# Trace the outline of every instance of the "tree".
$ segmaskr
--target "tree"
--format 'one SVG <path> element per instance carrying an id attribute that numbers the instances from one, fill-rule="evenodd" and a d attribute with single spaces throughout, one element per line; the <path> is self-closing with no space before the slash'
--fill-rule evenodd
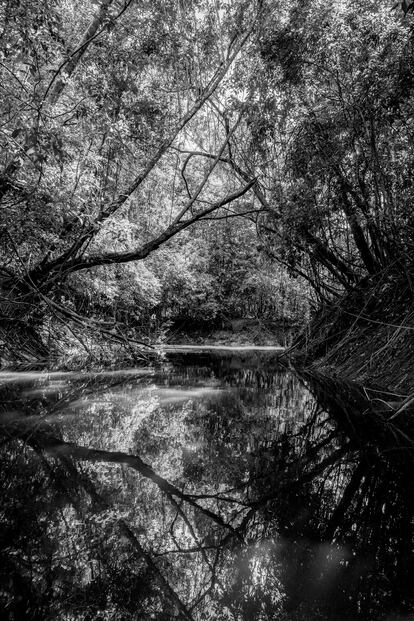
<path id="1" fill-rule="evenodd" d="M 411 65 L 412 47 L 411 22 L 401 18 L 398 12 L 390 13 L 391 5 L 373 2 L 321 4 L 317 2 L 301 3 L 292 2 L 277 13 L 268 3 L 263 8 L 266 19 L 256 39 L 255 73 L 248 74 L 255 99 L 245 120 L 245 141 L 234 146 L 234 168 L 246 169 L 260 180 L 255 187 L 256 197 L 268 207 L 260 222 L 259 230 L 267 251 L 297 274 L 310 281 L 320 301 L 337 297 L 367 276 L 375 275 L 398 262 L 404 271 L 412 265 L 406 251 L 413 244 L 407 198 L 412 195 L 410 172 L 403 167 L 412 160 L 411 138 L 412 116 L 409 110 L 413 80 Z"/>
<path id="2" fill-rule="evenodd" d="M 208 164 L 191 196 L 177 193 L 168 212 L 160 199 L 156 207 L 157 224 L 149 234 L 139 228 L 145 216 L 145 195 L 151 175 L 167 168 L 172 179 L 178 159 L 171 154 L 171 146 L 189 144 L 197 114 L 225 84 L 242 49 L 248 44 L 260 12 L 260 2 L 234 2 L 217 13 L 214 3 L 147 3 L 108 1 L 88 6 L 75 1 L 56 6 L 41 3 L 5 4 L 1 17 L 7 33 L 4 58 L 1 68 L 5 94 L 3 102 L 3 171 L 0 182 L 4 227 L 1 232 L 3 245 L 2 289 L 5 300 L 2 313 L 5 320 L 33 316 L 32 301 L 39 305 L 73 273 L 104 265 L 127 263 L 141 260 L 182 231 L 239 199 L 254 187 L 255 178 L 237 185 L 228 183 L 219 172 L 221 156 L 227 152 L 229 138 L 218 126 L 214 134 L 219 157 Z M 236 134 L 245 110 L 237 105 L 229 109 L 230 135 Z M 126 249 L 116 239 L 127 222 L 137 225 Z M 109 223 L 118 223 L 118 231 L 108 228 Z M 129 218 L 132 205 L 136 220 Z M 55 311 L 61 313 L 54 296 Z M 108 251 L 108 242 L 115 247 Z"/>

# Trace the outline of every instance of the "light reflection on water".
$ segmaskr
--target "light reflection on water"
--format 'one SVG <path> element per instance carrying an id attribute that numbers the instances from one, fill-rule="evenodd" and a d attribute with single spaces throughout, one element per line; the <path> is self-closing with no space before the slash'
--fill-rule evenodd
<path id="1" fill-rule="evenodd" d="M 1 536 L 1 574 L 0 605 L 4 618 L 121 619 L 339 620 L 405 618 L 413 611 L 414 557 L 412 553 L 414 502 L 411 455 L 395 445 L 396 430 L 390 430 L 351 387 L 306 375 L 305 380 L 281 365 L 271 352 L 177 353 L 161 368 L 100 373 L 0 374 L 2 403 L 0 426 L 3 435 L 1 481 L 4 491 Z"/>

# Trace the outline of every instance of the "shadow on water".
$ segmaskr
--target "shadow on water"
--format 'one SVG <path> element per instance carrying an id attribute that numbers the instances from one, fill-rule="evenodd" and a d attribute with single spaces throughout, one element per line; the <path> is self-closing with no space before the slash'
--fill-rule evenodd
<path id="1" fill-rule="evenodd" d="M 99 374 L 28 374 L 0 375 L 2 523 L 0 533 L 0 606 L 3 619 L 117 619 L 321 620 L 384 619 L 391 621 L 414 618 L 413 518 L 414 510 L 412 425 L 409 411 L 391 419 L 385 396 L 347 383 L 285 368 L 271 352 L 172 354 L 163 368 Z"/>

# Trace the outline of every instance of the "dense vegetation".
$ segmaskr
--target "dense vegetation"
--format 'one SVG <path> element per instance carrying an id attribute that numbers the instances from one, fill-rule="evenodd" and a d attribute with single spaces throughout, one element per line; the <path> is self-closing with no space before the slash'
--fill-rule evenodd
<path id="1" fill-rule="evenodd" d="M 0 610 L 4 619 L 88 621 L 140 619 L 338 621 L 412 618 L 414 607 L 413 367 L 414 337 L 414 114 L 414 1 L 363 0 L 0 0 L 0 436 L 0 479 L 4 495 L 0 521 Z M 151 365 L 153 351 L 185 327 L 193 337 L 248 321 L 276 340 L 276 326 L 309 326 L 297 339 L 294 365 L 273 351 L 172 354 Z M 147 364 L 121 364 L 142 358 Z"/>
<path id="2" fill-rule="evenodd" d="M 368 279 L 388 278 L 411 286 L 413 266 L 413 69 L 414 43 L 410 3 L 379 2 L 375 0 L 283 2 L 268 0 L 191 0 L 147 2 L 142 0 L 62 1 L 5 0 L 0 6 L 2 37 L 0 71 L 1 76 L 0 181 L 1 219 L 1 340 L 8 357 L 25 349 L 42 356 L 76 335 L 87 350 L 92 332 L 132 345 L 162 326 L 166 320 L 188 319 L 217 322 L 236 317 L 303 321 L 310 305 L 331 304 Z"/>

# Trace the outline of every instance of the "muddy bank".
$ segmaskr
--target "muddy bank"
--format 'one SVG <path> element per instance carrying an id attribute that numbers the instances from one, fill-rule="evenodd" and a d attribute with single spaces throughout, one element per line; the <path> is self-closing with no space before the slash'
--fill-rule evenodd
<path id="1" fill-rule="evenodd" d="M 362 384 L 376 387 L 403 395 L 414 391 L 414 293 L 413 284 L 410 277 L 402 277 L 392 272 L 388 272 L 366 280 L 336 303 L 328 307 L 322 308 L 296 342 L 295 352 L 300 360 L 309 368 L 331 376 L 343 377 Z"/>

